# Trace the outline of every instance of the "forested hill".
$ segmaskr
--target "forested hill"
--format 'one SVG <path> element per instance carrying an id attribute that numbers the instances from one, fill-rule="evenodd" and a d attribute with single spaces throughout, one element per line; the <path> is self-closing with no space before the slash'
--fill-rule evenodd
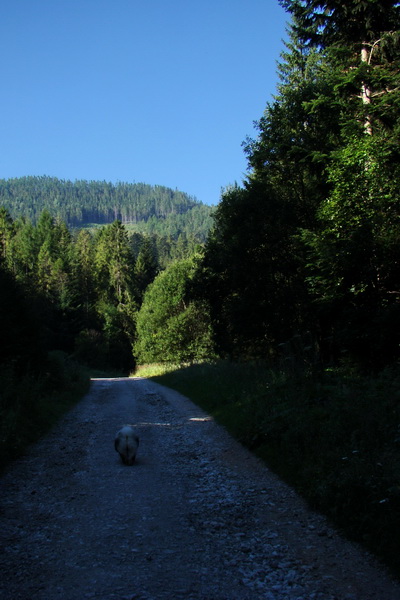
<path id="1" fill-rule="evenodd" d="M 195 234 L 201 238 L 206 236 L 211 224 L 211 214 L 212 208 L 183 192 L 158 185 L 154 186 L 143 183 L 120 183 L 114 184 L 106 182 L 78 180 L 74 182 L 45 176 L 39 177 L 30 176 L 26 177 L 0 180 L 0 206 L 4 206 L 13 218 L 26 217 L 35 224 L 43 210 L 48 210 L 52 215 L 60 218 L 70 226 L 81 227 L 90 224 L 107 224 L 119 219 L 123 223 L 148 223 L 151 233 L 157 233 L 173 235 L 182 230 L 189 234 Z M 165 221 L 169 224 L 163 230 L 162 225 Z"/>

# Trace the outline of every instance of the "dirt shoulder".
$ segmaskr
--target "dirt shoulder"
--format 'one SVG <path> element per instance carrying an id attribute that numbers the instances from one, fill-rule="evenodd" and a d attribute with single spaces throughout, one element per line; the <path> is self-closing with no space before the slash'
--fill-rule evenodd
<path id="1" fill-rule="evenodd" d="M 343 539 L 319 516 L 309 511 L 296 494 L 276 477 L 257 459 L 236 442 L 204 412 L 178 393 L 144 379 L 122 379 L 94 379 L 89 393 L 43 440 L 31 448 L 26 456 L 11 465 L 0 481 L 1 569 L 0 597 L 4 600 L 131 600 L 186 599 L 201 600 L 400 600 L 400 589 L 368 554 Z M 134 425 L 140 439 L 137 463 L 130 467 L 123 465 L 113 447 L 114 434 L 125 422 Z"/>

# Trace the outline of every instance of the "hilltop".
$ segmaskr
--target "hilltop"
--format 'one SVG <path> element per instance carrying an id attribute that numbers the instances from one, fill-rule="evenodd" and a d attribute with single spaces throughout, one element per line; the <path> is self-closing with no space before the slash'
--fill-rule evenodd
<path id="1" fill-rule="evenodd" d="M 114 184 L 107 182 L 79 180 L 74 182 L 46 176 L 29 176 L 27 177 L 0 180 L 0 206 L 4 206 L 14 219 L 22 217 L 28 219 L 35 224 L 44 210 L 48 210 L 51 215 L 64 221 L 69 227 L 80 228 L 96 225 L 103 225 L 118 220 L 140 232 L 176 238 L 181 234 L 195 237 L 200 241 L 204 241 L 211 226 L 212 207 L 202 203 L 192 196 L 178 190 L 173 190 L 165 186 L 140 183 L 120 183 Z"/>

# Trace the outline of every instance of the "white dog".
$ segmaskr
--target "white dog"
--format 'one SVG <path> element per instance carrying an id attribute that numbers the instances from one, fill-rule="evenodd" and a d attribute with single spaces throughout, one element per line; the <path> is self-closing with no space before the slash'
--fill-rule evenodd
<path id="1" fill-rule="evenodd" d="M 139 444 L 139 439 L 131 426 L 126 425 L 117 432 L 114 445 L 115 445 L 115 450 L 119 453 L 122 460 L 124 464 L 128 465 L 132 465 L 135 461 L 137 451 Z"/>

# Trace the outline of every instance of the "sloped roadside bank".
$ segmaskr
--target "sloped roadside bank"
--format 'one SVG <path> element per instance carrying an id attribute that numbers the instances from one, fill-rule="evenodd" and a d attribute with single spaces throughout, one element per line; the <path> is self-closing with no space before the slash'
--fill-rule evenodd
<path id="1" fill-rule="evenodd" d="M 273 368 L 262 362 L 245 362 L 215 361 L 177 367 L 166 365 L 153 366 L 149 371 L 156 381 L 173 388 L 188 396 L 216 418 L 233 436 L 263 459 L 270 468 L 300 493 L 314 509 L 326 515 L 349 538 L 361 543 L 388 565 L 395 577 L 400 578 L 400 368 L 396 365 L 376 374 L 362 375 L 340 370 L 308 371 L 301 365 L 283 369 Z M 138 373 L 146 375 L 146 367 Z"/>
<path id="2" fill-rule="evenodd" d="M 294 492 L 268 471 L 262 463 L 237 443 L 204 412 L 178 393 L 143 379 L 93 380 L 90 393 L 40 442 L 23 458 L 11 465 L 1 480 L 1 524 L 3 552 L 0 559 L 2 574 L 0 593 L 5 600 L 95 598 L 99 600 L 152 600 L 168 598 L 223 600 L 251 600 L 259 598 L 270 600 L 399 600 L 400 590 L 366 553 L 340 538 L 322 518 L 310 512 Z M 141 439 L 137 464 L 131 468 L 123 466 L 113 448 L 114 433 L 124 421 L 135 424 Z"/>

